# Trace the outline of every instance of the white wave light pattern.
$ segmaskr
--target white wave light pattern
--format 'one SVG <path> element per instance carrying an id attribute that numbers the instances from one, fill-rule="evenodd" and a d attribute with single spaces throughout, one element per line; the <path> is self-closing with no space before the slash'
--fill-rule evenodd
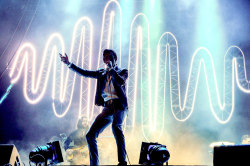
<path id="1" fill-rule="evenodd" d="M 169 74 L 170 80 L 170 102 L 172 113 L 176 120 L 181 121 L 186 121 L 192 114 L 195 101 L 197 87 L 200 75 L 201 67 L 203 67 L 204 74 L 206 79 L 206 83 L 209 100 L 210 107 L 213 114 L 216 119 L 219 123 L 225 123 L 229 121 L 233 113 L 234 107 L 234 98 L 235 78 L 239 88 L 246 93 L 250 93 L 250 84 L 246 76 L 246 70 L 244 54 L 240 48 L 236 46 L 229 47 L 224 57 L 224 83 L 223 98 L 221 99 L 216 78 L 215 69 L 213 61 L 211 54 L 208 49 L 202 47 L 197 49 L 194 53 L 192 57 L 188 80 L 183 104 L 182 105 L 180 90 L 179 67 L 178 44 L 176 39 L 174 35 L 169 32 L 165 32 L 161 37 L 158 44 L 157 49 L 157 61 L 158 65 L 157 72 L 157 77 L 156 90 L 161 82 L 157 79 L 161 78 L 159 76 L 160 69 L 165 69 L 166 73 L 166 65 L 165 61 L 161 60 L 163 58 L 168 59 Z M 158 103 L 154 106 L 157 107 Z"/>
<path id="2" fill-rule="evenodd" d="M 87 17 L 83 17 L 78 20 L 73 31 L 72 43 L 69 58 L 78 65 L 86 69 L 93 69 L 102 67 L 100 60 L 103 49 L 108 48 L 114 49 L 119 55 L 119 66 L 124 61 L 128 63 L 129 77 L 127 84 L 127 88 L 128 100 L 131 112 L 128 120 L 133 128 L 135 125 L 136 117 L 140 112 L 142 126 L 147 127 L 151 130 L 158 128 L 157 121 L 161 120 L 161 130 L 164 124 L 167 99 L 166 89 L 170 86 L 170 104 L 172 113 L 175 119 L 179 121 L 186 121 L 191 115 L 193 111 L 195 101 L 198 82 L 201 74 L 203 74 L 206 80 L 206 86 L 211 112 L 219 123 L 227 123 L 232 116 L 234 109 L 234 95 L 235 81 L 241 92 L 250 93 L 250 84 L 247 78 L 244 54 L 240 48 L 236 46 L 229 47 L 224 57 L 224 83 L 223 98 L 219 93 L 213 60 L 209 50 L 203 47 L 197 49 L 194 53 L 192 57 L 186 89 L 184 96 L 184 101 L 181 101 L 181 93 L 179 71 L 179 63 L 178 44 L 177 40 L 173 34 L 169 32 L 165 32 L 160 38 L 157 47 L 156 68 L 153 76 L 151 62 L 152 61 L 150 45 L 150 24 L 146 16 L 142 13 L 137 14 L 131 23 L 128 61 L 121 59 L 122 49 L 121 31 L 122 23 L 122 12 L 119 4 L 116 0 L 112 0 L 107 3 L 104 9 L 100 43 L 97 66 L 93 68 L 93 37 L 94 27 L 91 20 Z M 11 83 L 16 83 L 20 78 L 22 73 L 24 73 L 24 83 L 23 87 L 24 96 L 29 103 L 35 104 L 42 100 L 48 87 L 48 82 L 52 76 L 52 107 L 56 116 L 61 118 L 67 113 L 71 105 L 75 84 L 76 75 L 69 72 L 65 65 L 61 63 L 57 52 L 64 54 L 65 48 L 63 39 L 60 34 L 56 33 L 51 35 L 46 43 L 41 63 L 37 65 L 37 56 L 35 47 L 30 43 L 25 43 L 19 48 L 17 52 L 9 74 L 11 78 Z M 93 119 L 94 105 L 91 95 L 96 83 L 89 79 L 81 78 L 79 109 L 79 116 L 85 115 L 91 120 Z M 169 85 L 167 82 L 167 77 L 169 77 Z M 35 71 L 38 66 L 40 71 Z"/>

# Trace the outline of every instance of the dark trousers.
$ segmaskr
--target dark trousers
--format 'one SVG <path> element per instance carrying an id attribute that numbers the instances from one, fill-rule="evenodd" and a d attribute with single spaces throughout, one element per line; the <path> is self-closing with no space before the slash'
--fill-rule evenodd
<path id="1" fill-rule="evenodd" d="M 88 144 L 90 159 L 90 165 L 99 165 L 99 159 L 98 154 L 97 143 L 96 139 L 101 132 L 112 122 L 112 130 L 116 141 L 118 154 L 118 159 L 119 163 L 122 163 L 126 161 L 126 157 L 125 140 L 124 135 L 122 130 L 122 126 L 124 119 L 127 114 L 128 111 L 120 108 L 119 104 L 114 103 L 112 104 L 104 107 L 104 108 L 101 113 L 97 116 L 86 135 L 86 139 Z"/>

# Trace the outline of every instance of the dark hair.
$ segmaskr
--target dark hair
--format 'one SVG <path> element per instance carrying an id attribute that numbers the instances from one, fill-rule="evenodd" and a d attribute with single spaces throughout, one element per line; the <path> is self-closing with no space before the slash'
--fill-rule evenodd
<path id="1" fill-rule="evenodd" d="M 103 56 L 104 54 L 108 54 L 112 55 L 112 56 L 116 62 L 117 60 L 117 55 L 116 54 L 113 50 L 109 49 L 105 49 L 103 52 Z"/>

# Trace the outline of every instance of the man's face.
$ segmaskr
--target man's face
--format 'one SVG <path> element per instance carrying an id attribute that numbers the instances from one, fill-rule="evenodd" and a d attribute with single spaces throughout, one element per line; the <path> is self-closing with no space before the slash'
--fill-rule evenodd
<path id="1" fill-rule="evenodd" d="M 104 54 L 103 55 L 103 61 L 107 66 L 108 64 L 112 59 L 112 55 L 110 53 L 106 53 Z"/>

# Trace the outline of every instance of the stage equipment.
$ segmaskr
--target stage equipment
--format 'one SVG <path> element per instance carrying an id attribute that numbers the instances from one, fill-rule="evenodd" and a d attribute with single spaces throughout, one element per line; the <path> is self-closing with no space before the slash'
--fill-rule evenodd
<path id="1" fill-rule="evenodd" d="M 23 163 L 22 165 L 21 160 L 18 152 L 15 146 L 16 145 L 10 144 L 0 144 L 0 165 L 2 166 L 6 166 L 4 165 L 9 166 L 9 165 L 16 166 L 23 166 Z"/>
<path id="2" fill-rule="evenodd" d="M 57 164 L 58 163 L 63 162 L 63 159 L 60 145 L 59 141 L 56 141 L 52 142 L 46 144 L 48 145 L 43 146 L 39 146 L 30 152 L 29 157 L 30 162 L 31 162 L 37 165 L 37 164 L 41 164 L 43 163 L 47 166 L 48 162 L 51 165 Z"/>
<path id="3" fill-rule="evenodd" d="M 167 149 L 165 145 L 157 144 L 159 143 L 155 143 L 149 142 L 151 143 L 142 142 L 140 156 L 139 160 L 139 164 L 148 165 L 162 165 L 169 160 L 170 156 L 170 154 Z"/>
<path id="4" fill-rule="evenodd" d="M 250 157 L 249 159 L 250 151 L 250 144 L 246 145 L 237 145 L 219 146 L 215 146 L 214 149 L 214 153 L 213 162 L 214 166 L 220 166 L 224 165 L 227 166 L 246 165 L 250 165 Z"/>
<path id="5" fill-rule="evenodd" d="M 224 141 L 221 141 L 217 142 L 213 142 L 208 146 L 213 149 L 216 145 L 216 147 L 221 146 L 234 145 L 236 144 L 233 142 Z"/>

